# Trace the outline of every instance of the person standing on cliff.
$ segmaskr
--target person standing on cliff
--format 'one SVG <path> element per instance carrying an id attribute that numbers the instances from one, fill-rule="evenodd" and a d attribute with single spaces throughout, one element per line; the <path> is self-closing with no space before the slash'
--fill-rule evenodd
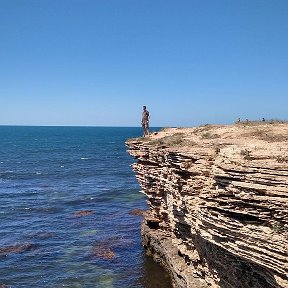
<path id="1" fill-rule="evenodd" d="M 149 135 L 149 124 L 150 116 L 148 110 L 147 111 L 146 106 L 143 106 L 142 118 L 142 122 L 141 122 L 143 130 L 143 137 L 145 137 Z"/>

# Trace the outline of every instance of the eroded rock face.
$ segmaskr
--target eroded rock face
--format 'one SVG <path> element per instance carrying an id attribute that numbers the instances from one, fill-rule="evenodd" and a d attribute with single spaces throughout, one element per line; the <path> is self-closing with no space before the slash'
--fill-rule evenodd
<path id="1" fill-rule="evenodd" d="M 168 129 L 143 139 L 131 139 L 127 141 L 128 151 L 138 162 L 132 165 L 143 192 L 147 195 L 150 211 L 142 228 L 143 245 L 151 255 L 171 272 L 176 286 L 181 287 L 194 287 L 196 277 L 199 286 L 239 288 L 288 287 L 287 237 L 288 233 L 288 123 L 268 124 L 250 123 L 232 126 L 205 126 L 194 128 Z"/>

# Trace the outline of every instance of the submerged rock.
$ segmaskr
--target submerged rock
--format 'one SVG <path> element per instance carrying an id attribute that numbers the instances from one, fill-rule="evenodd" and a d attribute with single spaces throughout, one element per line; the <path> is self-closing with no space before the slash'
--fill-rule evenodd
<path id="1" fill-rule="evenodd" d="M 76 217 L 81 217 L 90 215 L 96 213 L 92 210 L 80 210 L 82 211 L 77 211 L 72 214 Z"/>
<path id="2" fill-rule="evenodd" d="M 129 212 L 130 215 L 141 216 L 145 216 L 146 212 L 146 210 L 140 209 L 134 209 Z"/>
<path id="3" fill-rule="evenodd" d="M 115 235 L 115 236 L 108 237 L 97 242 L 93 247 L 91 252 L 91 256 L 94 257 L 102 259 L 110 260 L 116 257 L 116 253 L 117 249 L 127 249 L 127 247 L 132 247 L 130 246 L 135 244 L 135 242 L 134 241 L 130 239 L 126 239 L 119 235 Z"/>
<path id="4" fill-rule="evenodd" d="M 7 246 L 0 248 L 0 255 L 12 253 L 21 253 L 32 249 L 33 248 L 33 244 L 29 243 L 24 243 L 26 244 L 19 244 L 11 246 Z"/>
<path id="5" fill-rule="evenodd" d="M 93 247 L 91 254 L 94 258 L 95 257 L 103 259 L 110 260 L 114 258 L 115 257 L 115 253 L 111 248 L 107 247 L 104 246 L 100 244 Z"/>
<path id="6" fill-rule="evenodd" d="M 29 239 L 36 239 L 43 240 L 51 238 L 56 234 L 52 232 L 40 231 L 39 231 L 37 232 L 32 234 L 32 233 L 26 236 Z"/>

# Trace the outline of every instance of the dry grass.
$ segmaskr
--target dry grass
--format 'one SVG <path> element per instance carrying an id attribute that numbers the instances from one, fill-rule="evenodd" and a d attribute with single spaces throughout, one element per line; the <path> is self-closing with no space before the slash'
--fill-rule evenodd
<path id="1" fill-rule="evenodd" d="M 265 130 L 263 126 L 263 129 L 255 128 L 257 129 L 242 134 L 241 137 L 245 137 L 250 138 L 254 137 L 255 138 L 269 142 L 277 142 L 288 141 L 288 135 L 278 134 L 274 134 L 272 130 L 273 129 L 268 129 L 265 127 L 266 128 Z"/>
<path id="2" fill-rule="evenodd" d="M 183 142 L 184 140 L 184 133 L 176 133 L 170 136 L 166 136 L 158 139 L 153 140 L 148 143 L 150 145 L 159 145 L 172 146 L 177 145 Z"/>
<path id="3" fill-rule="evenodd" d="M 240 155 L 242 155 L 245 160 L 252 160 L 251 153 L 251 151 L 247 149 L 244 149 L 240 151 Z"/>
<path id="4" fill-rule="evenodd" d="M 199 134 L 210 131 L 213 129 L 215 129 L 221 127 L 221 125 L 216 125 L 208 124 L 204 124 L 206 125 L 201 125 L 194 130 L 195 135 L 196 134 L 201 133 Z"/>
<path id="5" fill-rule="evenodd" d="M 218 155 L 220 153 L 221 149 L 219 146 L 216 146 L 215 149 L 215 154 Z"/>
<path id="6" fill-rule="evenodd" d="M 280 163 L 288 163 L 288 156 L 282 156 L 278 155 L 276 159 L 277 162 Z"/>
<path id="7" fill-rule="evenodd" d="M 137 138 L 130 138 L 126 140 L 127 144 L 129 142 L 145 142 L 149 141 L 149 138 L 147 137 L 139 137 Z"/>
<path id="8" fill-rule="evenodd" d="M 192 141 L 193 140 L 186 139 L 184 138 L 185 134 L 186 133 L 175 133 L 175 134 L 162 137 L 162 138 L 155 139 L 146 143 L 149 145 L 155 145 L 169 147 L 177 146 L 184 147 L 191 147 L 196 145 L 196 142 Z"/>
<path id="9" fill-rule="evenodd" d="M 206 132 L 202 134 L 201 138 L 204 139 L 211 139 L 220 138 L 220 135 L 208 132 Z"/>
<path id="10" fill-rule="evenodd" d="M 284 223 L 279 222 L 275 222 L 274 224 L 273 222 L 271 229 L 272 227 L 273 232 L 277 234 L 283 234 L 288 232 L 287 226 L 286 228 L 284 224 Z"/>

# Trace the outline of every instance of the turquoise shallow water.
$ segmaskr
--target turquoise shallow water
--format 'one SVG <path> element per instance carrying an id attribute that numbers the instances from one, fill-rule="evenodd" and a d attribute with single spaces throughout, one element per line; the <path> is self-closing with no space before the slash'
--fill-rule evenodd
<path id="1" fill-rule="evenodd" d="M 139 188 L 130 166 L 133 160 L 126 152 L 124 143 L 127 138 L 140 136 L 143 132 L 138 128 L 65 127 L 34 127 L 0 126 L 0 283 L 12 288 L 41 287 L 90 287 L 105 288 L 120 287 L 153 288 L 170 287 L 169 278 L 158 265 L 145 256 L 140 241 L 140 231 L 141 217 L 128 214 L 133 209 L 146 209 L 145 197 L 139 193 Z"/>

